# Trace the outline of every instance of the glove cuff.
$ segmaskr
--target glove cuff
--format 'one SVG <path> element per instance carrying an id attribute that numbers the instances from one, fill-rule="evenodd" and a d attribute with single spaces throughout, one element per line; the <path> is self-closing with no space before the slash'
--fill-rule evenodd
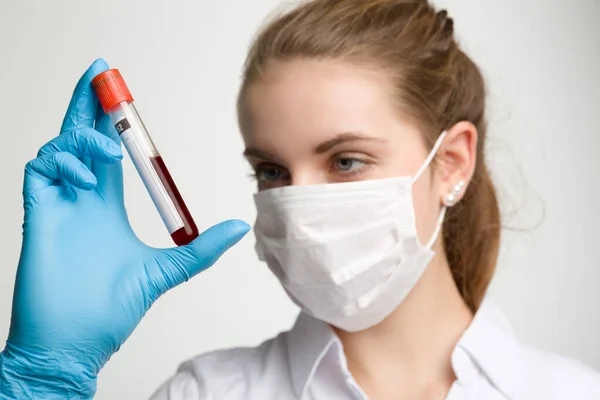
<path id="1" fill-rule="evenodd" d="M 97 383 L 97 376 L 92 376 L 83 369 L 81 363 L 60 359 L 58 355 L 48 356 L 29 354 L 8 343 L 0 355 L 0 399 L 66 399 L 66 398 L 75 400 L 92 399 L 96 391 Z"/>

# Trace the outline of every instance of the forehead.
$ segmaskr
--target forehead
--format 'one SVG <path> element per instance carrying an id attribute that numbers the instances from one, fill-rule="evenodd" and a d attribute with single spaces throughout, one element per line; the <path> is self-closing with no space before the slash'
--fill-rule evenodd
<path id="1" fill-rule="evenodd" d="M 328 60 L 295 60 L 282 62 L 271 62 L 260 77 L 248 87 L 241 103 L 240 112 L 240 119 L 245 140 L 250 141 L 258 140 L 262 136 L 272 137 L 284 134 L 288 139 L 301 135 L 305 138 L 312 136 L 327 140 L 323 135 L 334 135 L 340 132 L 358 131 L 368 133 L 382 132 L 382 127 L 398 120 L 397 108 L 390 91 L 390 82 L 382 71 L 354 64 Z"/>

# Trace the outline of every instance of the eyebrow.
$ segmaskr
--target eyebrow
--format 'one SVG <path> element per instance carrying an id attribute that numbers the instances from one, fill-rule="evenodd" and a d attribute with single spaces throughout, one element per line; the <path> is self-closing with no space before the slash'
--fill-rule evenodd
<path id="1" fill-rule="evenodd" d="M 268 152 L 263 151 L 256 148 L 246 148 L 243 153 L 243 156 L 247 158 L 252 157 L 264 160 L 273 160 L 273 161 L 277 160 L 277 157 L 276 157 L 272 154 Z"/>
<path id="2" fill-rule="evenodd" d="M 359 132 L 344 132 L 316 146 L 313 151 L 316 154 L 322 154 L 328 152 L 335 147 L 346 143 L 360 141 L 372 141 L 384 143 L 388 141 L 387 140 L 366 135 Z M 279 158 L 271 153 L 255 148 L 250 147 L 244 150 L 243 154 L 246 158 L 251 157 L 259 158 L 259 159 L 276 161 Z"/>
<path id="3" fill-rule="evenodd" d="M 367 141 L 386 142 L 387 140 L 366 135 L 362 133 L 358 132 L 346 132 L 338 135 L 333 138 L 322 143 L 315 147 L 314 152 L 316 154 L 322 154 L 327 152 L 339 145 L 344 144 L 349 142 L 362 141 Z"/>

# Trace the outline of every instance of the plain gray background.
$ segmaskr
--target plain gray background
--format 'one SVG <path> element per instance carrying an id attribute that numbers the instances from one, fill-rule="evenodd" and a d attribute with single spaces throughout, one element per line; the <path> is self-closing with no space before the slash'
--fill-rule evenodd
<path id="1" fill-rule="evenodd" d="M 23 166 L 58 130 L 76 80 L 97 56 L 122 71 L 136 99 L 137 106 L 175 178 L 197 222 L 203 228 L 229 217 L 254 222 L 253 184 L 246 174 L 250 172 L 241 155 L 243 148 L 235 120 L 235 99 L 244 55 L 255 30 L 282 2 L 277 0 L 161 1 L 0 0 L 0 114 L 3 155 L 0 159 L 2 194 L 0 201 L 0 251 L 0 337 L 8 332 L 12 291 L 20 247 L 22 218 L 21 191 Z M 506 213 L 506 229 L 498 271 L 491 290 L 524 341 L 576 358 L 600 370 L 600 267 L 597 259 L 600 193 L 598 187 L 600 135 L 598 117 L 600 110 L 600 8 L 598 0 L 519 0 L 439 0 L 438 4 L 448 8 L 456 23 L 457 35 L 466 50 L 482 67 L 489 82 L 490 158 Z M 98 399 L 146 398 L 168 377 L 182 360 L 215 348 L 256 344 L 291 326 L 297 311 L 266 267 L 256 260 L 251 234 L 212 269 L 160 299 L 128 341 L 100 374 Z M 126 157 L 126 201 L 133 226 L 142 239 L 154 246 L 170 246 L 170 239 L 131 164 Z"/>

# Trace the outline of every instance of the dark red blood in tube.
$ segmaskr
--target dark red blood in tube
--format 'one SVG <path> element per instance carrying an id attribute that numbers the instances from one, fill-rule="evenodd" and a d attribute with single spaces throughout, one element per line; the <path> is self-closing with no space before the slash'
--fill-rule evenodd
<path id="1" fill-rule="evenodd" d="M 185 226 L 170 234 L 173 240 L 177 246 L 187 245 L 195 239 L 199 234 L 198 229 L 190 213 L 167 168 L 161 156 L 150 157 L 150 160 L 166 190 L 169 196 L 173 202 Z"/>

